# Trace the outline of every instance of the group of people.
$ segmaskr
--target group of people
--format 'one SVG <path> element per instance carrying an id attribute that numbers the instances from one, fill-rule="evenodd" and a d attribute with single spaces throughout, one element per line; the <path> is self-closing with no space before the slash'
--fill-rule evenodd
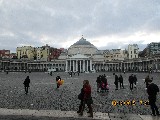
<path id="1" fill-rule="evenodd" d="M 116 89 L 114 90 L 118 90 L 118 82 L 120 84 L 120 88 L 124 88 L 123 82 L 123 78 L 121 74 L 118 78 L 118 74 L 117 76 L 114 72 L 113 75 L 115 75 L 115 80 L 114 85 L 115 83 Z"/>
<path id="2" fill-rule="evenodd" d="M 136 75 L 131 74 L 129 77 L 129 80 L 128 78 L 130 85 L 130 89 L 132 92 L 134 86 L 136 88 L 137 79 Z"/>
<path id="3" fill-rule="evenodd" d="M 105 90 L 105 92 L 110 90 L 109 89 L 109 88 L 107 80 L 105 73 L 104 75 L 100 75 L 98 76 L 96 81 L 97 83 L 97 92 L 104 92 Z M 99 90 L 100 88 L 100 91 Z"/>
<path id="4" fill-rule="evenodd" d="M 90 114 L 89 117 L 93 117 L 93 110 L 92 106 L 93 102 L 91 95 L 91 87 L 88 80 L 84 80 L 83 82 L 83 86 L 79 95 L 78 94 L 78 98 L 80 101 L 79 110 L 76 112 L 80 115 L 83 115 L 84 108 L 86 103 L 90 111 L 86 112 Z M 158 109 L 158 107 L 156 105 L 156 97 L 159 90 L 158 86 L 156 84 L 152 83 L 153 79 L 152 77 L 150 80 L 149 74 L 145 79 L 146 86 L 148 95 L 149 103 L 152 111 L 152 115 L 157 116 L 155 115 L 160 115 Z M 102 92 L 104 89 L 105 91 L 110 89 L 107 87 L 106 87 L 108 84 L 107 79 L 105 73 L 104 75 L 100 75 L 98 76 L 96 81 L 97 83 L 97 91 L 98 93 L 100 88 Z M 121 74 L 119 77 L 115 73 L 112 75 L 115 75 L 115 82 L 114 82 L 116 86 L 116 90 L 118 90 L 118 83 L 120 83 L 120 88 L 124 88 L 123 82 L 123 78 Z M 131 74 L 128 79 L 130 84 L 130 90 L 133 90 L 133 84 L 136 85 L 137 79 L 136 75 Z M 28 94 L 28 90 L 30 82 L 30 80 L 29 76 L 27 76 L 23 84 L 24 84 L 25 90 L 25 94 Z M 60 78 L 62 77 L 58 76 L 56 77 L 57 87 L 58 89 L 60 86 L 60 84 L 58 84 L 58 81 L 62 79 Z"/>
<path id="5" fill-rule="evenodd" d="M 118 90 L 118 83 L 120 85 L 120 89 L 123 88 L 124 90 L 123 78 L 124 77 L 120 74 L 119 78 L 118 75 L 114 73 L 112 74 L 115 75 L 115 79 L 114 83 L 116 87 L 117 88 L 114 90 Z M 132 92 L 133 88 L 133 85 L 136 89 L 137 78 L 136 75 L 131 74 L 128 79 L 128 80 L 130 84 L 130 89 Z"/>
<path id="6" fill-rule="evenodd" d="M 77 72 L 78 77 L 80 73 L 79 71 L 75 72 L 71 71 L 69 72 L 68 73 L 71 78 L 74 74 L 75 76 Z"/>

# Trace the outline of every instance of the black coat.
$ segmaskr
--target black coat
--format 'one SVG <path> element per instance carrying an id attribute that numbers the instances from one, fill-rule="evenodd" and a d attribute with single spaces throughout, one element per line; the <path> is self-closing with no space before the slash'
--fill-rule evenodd
<path id="1" fill-rule="evenodd" d="M 134 77 L 133 76 L 129 76 L 129 83 L 133 83 L 134 81 Z"/>
<path id="2" fill-rule="evenodd" d="M 153 83 L 152 83 L 148 86 L 147 91 L 148 95 L 151 96 L 156 96 L 157 94 L 158 91 L 159 93 L 159 89 L 157 85 Z"/>
<path id="3" fill-rule="evenodd" d="M 28 78 L 26 78 L 23 84 L 24 84 L 25 87 L 29 87 L 30 79 Z"/>
<path id="4" fill-rule="evenodd" d="M 119 78 L 119 82 L 122 83 L 123 83 L 123 77 L 121 75 Z"/>
<path id="5" fill-rule="evenodd" d="M 115 76 L 115 80 L 114 84 L 117 85 L 119 80 L 118 76 L 116 74 Z"/>

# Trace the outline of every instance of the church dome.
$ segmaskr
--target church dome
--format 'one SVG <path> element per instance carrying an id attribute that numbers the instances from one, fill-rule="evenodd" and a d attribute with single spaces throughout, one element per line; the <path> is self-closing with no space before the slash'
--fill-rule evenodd
<path id="1" fill-rule="evenodd" d="M 96 53 L 98 50 L 95 46 L 88 41 L 82 37 L 81 39 L 72 45 L 68 48 L 68 55 L 74 55 L 79 53 L 80 54 L 87 55 L 96 54 Z"/>
<path id="2" fill-rule="evenodd" d="M 90 42 L 86 41 L 87 40 L 82 37 L 80 40 L 73 44 L 74 45 L 92 45 Z"/>

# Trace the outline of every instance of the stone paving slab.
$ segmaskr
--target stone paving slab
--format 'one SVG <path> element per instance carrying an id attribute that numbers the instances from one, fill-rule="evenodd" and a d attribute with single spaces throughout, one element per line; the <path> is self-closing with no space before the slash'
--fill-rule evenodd
<path id="1" fill-rule="evenodd" d="M 69 111 L 51 110 L 38 110 L 20 109 L 12 109 L 0 108 L 0 120 L 34 120 L 83 120 L 87 119 L 88 120 L 92 119 L 97 120 L 160 120 L 160 117 L 156 116 L 144 115 L 130 114 L 108 113 L 94 112 L 94 116 L 93 118 L 89 118 L 87 113 L 83 113 L 85 114 L 83 116 L 79 116 L 76 112 L 77 111 Z"/>

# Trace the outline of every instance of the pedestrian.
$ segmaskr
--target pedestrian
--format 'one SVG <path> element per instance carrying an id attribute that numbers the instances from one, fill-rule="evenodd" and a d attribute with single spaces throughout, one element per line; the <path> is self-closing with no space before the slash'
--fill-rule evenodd
<path id="1" fill-rule="evenodd" d="M 145 82 L 143 83 L 146 83 L 146 88 L 148 88 L 148 84 L 149 86 L 148 81 L 150 81 L 150 78 L 148 74 L 146 78 L 145 77 Z"/>
<path id="2" fill-rule="evenodd" d="M 57 89 L 58 89 L 60 85 L 58 82 L 60 80 L 61 82 L 61 77 L 59 76 L 56 77 Z"/>
<path id="3" fill-rule="evenodd" d="M 148 95 L 149 102 L 152 112 L 152 114 L 153 116 L 160 115 L 158 109 L 158 107 L 156 105 L 156 98 L 157 94 L 159 91 L 159 89 L 157 85 L 153 83 L 152 84 L 152 80 L 150 80 L 149 79 L 148 84 L 147 92 L 149 96 Z M 156 115 L 155 113 L 156 111 Z"/>
<path id="4" fill-rule="evenodd" d="M 123 79 L 122 75 L 120 75 L 119 80 L 120 84 L 120 88 L 123 88 L 124 90 Z"/>
<path id="5" fill-rule="evenodd" d="M 136 88 L 137 78 L 135 74 L 133 78 L 134 80 L 134 88 Z"/>
<path id="6" fill-rule="evenodd" d="M 130 89 L 132 91 L 133 90 L 133 86 L 134 80 L 133 74 L 129 76 Z"/>
<path id="7" fill-rule="evenodd" d="M 97 81 L 97 92 L 99 92 L 99 90 L 101 87 L 101 76 L 100 74 L 97 78 L 96 83 Z"/>
<path id="8" fill-rule="evenodd" d="M 79 107 L 79 111 L 78 109 L 77 113 L 80 113 L 82 109 L 83 105 L 84 92 L 83 88 L 84 90 L 84 83 L 82 88 L 81 91 L 82 92 L 78 95 L 78 99 L 81 101 Z"/>
<path id="9" fill-rule="evenodd" d="M 115 80 L 114 85 L 115 83 L 116 89 L 114 90 L 118 90 L 118 83 L 119 79 L 117 75 L 115 73 L 112 75 L 115 75 Z"/>
<path id="10" fill-rule="evenodd" d="M 80 114 L 78 114 L 82 116 L 83 115 L 84 107 L 85 109 L 85 105 L 86 103 L 89 109 L 88 113 L 89 113 L 91 114 L 87 117 L 92 117 L 93 119 L 93 111 L 92 107 L 93 101 L 91 95 L 91 87 L 88 80 L 84 80 L 83 83 L 83 90 L 84 94 L 82 104 L 83 102 L 82 107 L 80 111 Z"/>
<path id="11" fill-rule="evenodd" d="M 25 90 L 25 94 L 28 94 L 28 90 L 30 82 L 29 76 L 27 76 L 23 84 L 24 84 Z"/>

